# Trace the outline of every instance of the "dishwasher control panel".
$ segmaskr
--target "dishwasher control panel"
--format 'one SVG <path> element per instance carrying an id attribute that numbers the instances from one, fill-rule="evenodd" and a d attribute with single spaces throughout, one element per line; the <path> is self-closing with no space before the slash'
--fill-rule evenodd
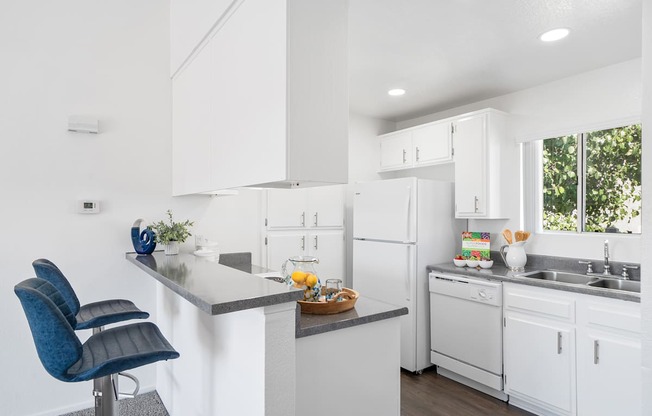
<path id="1" fill-rule="evenodd" d="M 434 273 L 430 273 L 429 278 L 429 289 L 431 293 L 477 302 L 498 306 L 502 306 L 502 282 L 485 279 L 453 275 Z"/>
<path id="2" fill-rule="evenodd" d="M 471 286 L 470 297 L 471 299 L 486 302 L 490 302 L 496 299 L 497 295 L 497 288 L 487 288 L 483 287 Z"/>

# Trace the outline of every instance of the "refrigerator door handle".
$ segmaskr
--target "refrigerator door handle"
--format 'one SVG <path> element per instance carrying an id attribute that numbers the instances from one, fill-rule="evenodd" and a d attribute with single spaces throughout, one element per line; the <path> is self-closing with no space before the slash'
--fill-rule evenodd
<path id="1" fill-rule="evenodd" d="M 407 248 L 407 256 L 408 266 L 408 272 L 406 275 L 406 301 L 410 301 L 411 297 L 411 280 L 413 273 L 413 263 L 411 257 L 411 251 L 413 248 L 413 246 L 409 245 L 405 248 Z"/>
<path id="2" fill-rule="evenodd" d="M 411 225 L 410 221 L 411 221 L 410 209 L 411 205 L 411 194 L 412 196 L 411 188 L 409 185 L 407 188 L 406 213 L 406 217 L 405 215 L 406 222 L 407 232 L 408 241 L 413 241 L 413 239 Z"/>

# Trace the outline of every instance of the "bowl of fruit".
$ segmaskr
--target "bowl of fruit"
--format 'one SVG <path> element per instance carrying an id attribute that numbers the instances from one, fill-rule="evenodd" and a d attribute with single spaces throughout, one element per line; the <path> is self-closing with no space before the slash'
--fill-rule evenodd
<path id="1" fill-rule="evenodd" d="M 492 267 L 494 263 L 494 261 L 487 257 L 481 257 L 480 261 L 479 262 L 479 266 L 484 269 L 488 269 Z"/>
<path id="2" fill-rule="evenodd" d="M 475 256 L 471 256 L 467 258 L 466 261 L 468 267 L 474 268 L 478 266 L 480 261 L 480 258 Z"/>
<path id="3" fill-rule="evenodd" d="M 465 267 L 467 263 L 465 257 L 461 255 L 457 255 L 453 260 L 455 266 L 460 267 Z"/>

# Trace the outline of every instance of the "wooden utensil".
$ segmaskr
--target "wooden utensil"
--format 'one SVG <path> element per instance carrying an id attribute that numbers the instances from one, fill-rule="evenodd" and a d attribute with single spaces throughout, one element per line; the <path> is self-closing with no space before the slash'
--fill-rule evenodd
<path id="1" fill-rule="evenodd" d="M 502 234 L 508 244 L 512 245 L 512 232 L 508 229 L 504 229 L 506 230 L 503 230 Z"/>
<path id="2" fill-rule="evenodd" d="M 529 237 L 532 234 L 529 232 L 521 230 L 520 230 L 515 232 L 515 241 L 517 242 L 526 241 Z"/>

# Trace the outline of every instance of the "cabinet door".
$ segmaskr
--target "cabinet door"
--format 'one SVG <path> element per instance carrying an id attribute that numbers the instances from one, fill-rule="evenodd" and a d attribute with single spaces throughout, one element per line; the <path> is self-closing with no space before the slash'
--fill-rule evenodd
<path id="1" fill-rule="evenodd" d="M 287 84 L 286 67 L 287 63 L 286 12 L 285 2 L 257 0 L 249 0 L 240 3 L 237 9 L 214 36 L 206 47 L 212 50 L 215 61 L 213 68 L 214 85 L 212 89 L 212 119 L 217 121 L 217 128 L 211 153 L 213 189 L 221 189 L 279 181 L 287 179 Z"/>
<path id="2" fill-rule="evenodd" d="M 305 255 L 308 243 L 306 234 L 303 232 L 286 232 L 282 233 L 269 233 L 267 237 L 267 263 L 266 267 L 272 270 L 280 272 L 282 264 L 289 258 L 294 256 Z"/>
<path id="3" fill-rule="evenodd" d="M 306 226 L 308 222 L 308 214 L 306 210 L 307 202 L 307 194 L 305 189 L 272 189 L 267 191 L 267 229 L 284 228 L 302 228 Z"/>
<path id="4" fill-rule="evenodd" d="M 214 129 L 213 118 L 210 112 L 211 95 L 209 86 L 211 82 L 211 54 L 204 48 L 173 81 L 172 88 L 172 138 L 173 195 L 181 195 L 210 190 L 211 166 L 210 159 L 212 134 Z"/>
<path id="5" fill-rule="evenodd" d="M 380 170 L 389 170 L 405 168 L 412 166 L 412 143 L 412 132 L 404 132 L 381 138 L 380 149 Z"/>
<path id="6" fill-rule="evenodd" d="M 505 387 L 506 393 L 534 400 L 542 405 L 551 407 L 557 412 L 565 414 L 574 414 L 575 402 L 575 371 L 574 330 L 566 326 L 537 318 L 511 312 L 507 312 L 504 333 L 505 365 L 506 382 Z"/>
<path id="7" fill-rule="evenodd" d="M 327 186 L 307 189 L 308 197 L 308 216 L 306 220 L 307 225 L 311 227 L 339 227 L 343 226 L 344 218 L 344 187 L 340 185 L 334 186 Z"/>
<path id="8" fill-rule="evenodd" d="M 436 164 L 439 163 L 444 163 L 452 161 L 451 141 L 451 124 L 447 122 L 442 123 L 430 124 L 418 129 L 413 130 L 412 135 L 413 153 L 415 166 Z"/>
<path id="9" fill-rule="evenodd" d="M 578 414 L 595 416 L 604 415 L 641 415 L 641 340 L 615 334 L 589 329 L 586 334 L 578 342 Z"/>
<path id="10" fill-rule="evenodd" d="M 312 231 L 307 236 L 308 253 L 313 256 L 319 258 L 319 264 L 316 266 L 319 277 L 323 285 L 326 279 L 335 278 L 345 281 L 345 266 L 344 255 L 345 249 L 344 230 L 324 230 L 322 231 Z"/>
<path id="11" fill-rule="evenodd" d="M 486 215 L 487 211 L 487 190 L 489 175 L 487 163 L 487 132 L 486 127 L 487 117 L 485 113 L 458 120 L 454 123 L 453 144 L 455 151 L 454 159 L 455 163 L 455 195 L 456 217 L 460 218 L 467 217 L 476 217 Z"/>

